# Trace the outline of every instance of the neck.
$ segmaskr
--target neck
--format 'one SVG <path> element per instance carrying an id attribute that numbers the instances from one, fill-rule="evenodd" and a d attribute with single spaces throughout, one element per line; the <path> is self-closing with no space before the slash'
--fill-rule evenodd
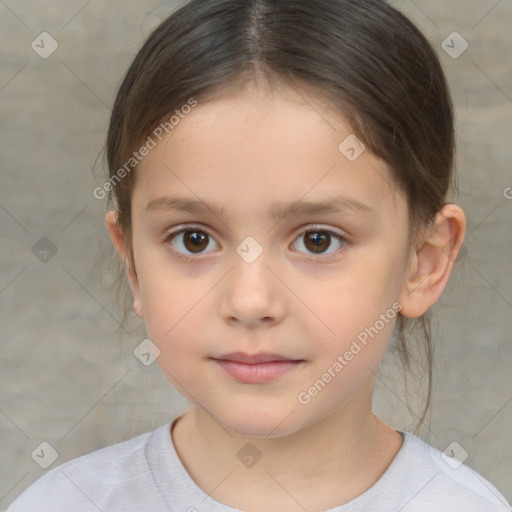
<path id="1" fill-rule="evenodd" d="M 337 506 L 353 499 L 366 491 L 379 479 L 396 455 L 402 444 L 401 436 L 371 413 L 371 393 L 359 397 L 345 407 L 334 412 L 316 423 L 287 436 L 259 438 L 239 436 L 225 429 L 203 410 L 194 407 L 177 421 L 172 434 L 177 453 L 188 472 L 197 485 L 214 499 L 235 508 L 255 511 L 259 508 L 257 504 L 265 495 L 265 503 L 261 502 L 261 510 L 268 510 L 269 502 L 274 509 L 278 504 L 281 510 L 303 510 L 297 503 L 309 510 L 323 510 Z"/>

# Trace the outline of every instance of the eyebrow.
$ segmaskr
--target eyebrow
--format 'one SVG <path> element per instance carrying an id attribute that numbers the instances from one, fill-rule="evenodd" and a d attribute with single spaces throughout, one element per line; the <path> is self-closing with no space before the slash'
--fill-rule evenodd
<path id="1" fill-rule="evenodd" d="M 375 214 L 375 211 L 367 205 L 355 199 L 339 196 L 323 202 L 314 202 L 301 200 L 290 203 L 278 203 L 273 205 L 271 209 L 271 217 L 275 220 L 284 218 L 295 215 L 306 214 L 312 215 L 316 214 L 351 213 L 368 215 Z M 224 207 L 207 201 L 175 196 L 163 196 L 148 202 L 145 208 L 146 212 L 161 211 L 179 211 L 197 214 L 211 212 L 220 218 L 227 218 L 227 213 Z"/>

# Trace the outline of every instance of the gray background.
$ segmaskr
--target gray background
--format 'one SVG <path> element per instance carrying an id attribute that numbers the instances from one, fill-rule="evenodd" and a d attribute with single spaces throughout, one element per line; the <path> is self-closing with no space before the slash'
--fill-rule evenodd
<path id="1" fill-rule="evenodd" d="M 95 199 L 91 191 L 101 183 L 102 161 L 95 162 L 102 149 L 115 89 L 144 38 L 179 2 L 127 0 L 20 1 L 0 0 L 0 144 L 1 166 L 0 213 L 1 232 L 0 319 L 2 331 L 0 417 L 1 452 L 0 483 L 0 510 L 4 510 L 29 484 L 45 473 L 30 455 L 43 442 L 48 442 L 59 454 L 51 468 L 77 456 L 151 430 L 187 409 L 187 402 L 171 388 L 155 364 L 145 367 L 132 352 L 145 336 L 131 312 L 125 327 L 119 327 L 123 306 L 111 291 L 113 273 L 104 263 L 110 256 L 103 219 L 107 203 Z M 459 190 L 455 199 L 466 211 L 469 225 L 464 254 L 440 303 L 435 307 L 437 349 L 434 393 L 430 417 L 419 436 L 442 451 L 453 441 L 469 454 L 466 462 L 487 478 L 512 500 L 512 309 L 511 236 L 512 203 L 503 193 L 512 183 L 512 99 L 511 54 L 512 1 L 506 0 L 396 0 L 392 2 L 412 18 L 437 47 L 449 79 L 456 107 L 459 148 L 458 160 Z M 410 382 L 409 399 L 392 356 L 383 363 L 376 392 L 375 412 L 397 429 L 408 429 L 417 420 L 419 380 Z M 457 30 L 469 44 L 468 50 L 455 60 L 440 47 L 443 40 Z M 44 60 L 30 46 L 43 30 L 49 32 L 60 46 L 51 56 Z M 47 237 L 58 250 L 52 257 L 51 246 L 41 238 Z"/>

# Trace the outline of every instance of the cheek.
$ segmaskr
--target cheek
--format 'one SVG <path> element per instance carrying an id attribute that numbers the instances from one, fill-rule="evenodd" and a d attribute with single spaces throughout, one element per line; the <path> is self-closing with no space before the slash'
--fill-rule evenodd
<path id="1" fill-rule="evenodd" d="M 145 287 L 142 291 L 142 299 L 144 307 L 146 327 L 149 335 L 154 337 L 155 342 L 159 344 L 160 349 L 164 350 L 171 345 L 179 349 L 180 340 L 187 340 L 187 347 L 193 347 L 195 337 L 197 337 L 199 325 L 199 316 L 205 314 L 202 308 L 204 303 L 203 299 L 208 292 L 207 287 L 179 278 L 173 279 L 168 275 L 166 279 L 155 279 L 148 287 L 148 281 L 145 282 Z"/>
<path id="2" fill-rule="evenodd" d="M 135 255 L 140 297 L 143 306 L 145 323 L 151 339 L 158 344 L 164 344 L 178 326 L 184 322 L 187 323 L 188 314 L 206 291 L 200 279 L 192 280 L 183 273 L 178 265 L 170 263 L 170 258 L 166 251 L 152 240 L 146 239 L 142 235 L 138 238 L 134 238 Z"/>
<path id="3" fill-rule="evenodd" d="M 161 284 L 155 285 L 145 297 L 145 320 L 148 336 L 161 351 L 156 361 L 166 379 L 181 393 L 188 399 L 193 400 L 193 390 L 196 389 L 201 360 L 206 356 L 204 348 L 204 302 L 200 299 L 206 293 L 201 290 L 180 289 L 180 281 L 174 283 L 172 289 Z"/>
<path id="4" fill-rule="evenodd" d="M 397 301 L 400 290 L 400 270 L 397 257 L 386 256 L 383 250 L 369 254 L 353 254 L 350 260 L 346 260 L 346 266 L 332 279 L 326 279 L 321 283 L 317 283 L 317 290 L 321 289 L 322 293 L 309 294 L 307 303 L 311 310 L 317 314 L 319 320 L 315 322 L 316 331 L 311 330 L 310 336 L 316 340 L 316 352 L 327 369 L 336 362 L 338 357 L 346 355 L 341 363 L 346 378 L 350 375 L 357 380 L 357 372 L 365 368 L 375 371 L 388 345 L 400 307 Z M 297 292 L 304 294 L 308 290 L 302 290 Z"/>
<path id="5" fill-rule="evenodd" d="M 381 314 L 386 313 L 399 296 L 401 287 L 400 277 L 400 269 L 391 259 L 377 258 L 367 258 L 363 256 L 355 255 L 341 271 L 332 276 L 325 276 L 315 283 L 306 283 L 305 289 L 296 289 L 298 295 L 307 298 L 306 303 L 324 325 L 319 324 L 319 328 L 327 335 L 341 337 L 348 339 L 356 335 L 366 327 L 370 327 L 379 319 Z M 316 293 L 311 293 L 312 285 L 316 289 Z"/>
<path id="6" fill-rule="evenodd" d="M 208 300 L 216 281 L 207 279 L 206 276 L 189 276 L 178 268 L 172 268 L 158 257 L 148 258 L 139 262 L 139 280 L 147 333 L 149 338 L 156 344 L 161 352 L 157 362 L 167 377 L 174 376 L 179 380 L 178 384 L 185 385 L 189 375 L 192 376 L 192 365 L 205 356 L 204 349 L 205 321 L 212 312 L 207 309 L 212 307 Z"/>
<path id="7" fill-rule="evenodd" d="M 361 390 L 372 383 L 379 366 L 388 346 L 396 320 L 397 312 L 395 308 L 391 307 L 386 310 L 356 308 L 344 314 L 340 312 L 336 323 L 332 324 L 337 335 L 317 337 L 314 355 L 315 360 L 309 381 L 304 383 L 302 399 L 314 399 L 317 406 L 327 411 L 333 410 L 341 405 L 347 404 L 360 394 Z"/>

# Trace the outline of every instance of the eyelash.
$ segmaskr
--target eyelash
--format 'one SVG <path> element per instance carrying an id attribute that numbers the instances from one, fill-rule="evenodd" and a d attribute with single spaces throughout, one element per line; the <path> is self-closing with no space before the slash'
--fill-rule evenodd
<path id="1" fill-rule="evenodd" d="M 343 244 L 341 248 L 326 255 L 320 256 L 308 255 L 309 259 L 327 261 L 339 258 L 347 247 L 348 243 L 344 236 L 333 230 L 317 225 L 312 225 L 301 231 L 295 240 L 297 240 L 309 233 L 326 233 L 339 241 Z M 200 233 L 205 234 L 209 237 L 213 238 L 207 231 L 200 226 L 196 225 L 185 225 L 167 235 L 164 240 L 165 245 L 173 241 L 178 235 L 192 231 L 196 231 Z M 198 259 L 203 253 L 197 253 L 197 255 L 186 255 L 174 249 L 172 250 L 186 262 L 191 262 Z"/>

